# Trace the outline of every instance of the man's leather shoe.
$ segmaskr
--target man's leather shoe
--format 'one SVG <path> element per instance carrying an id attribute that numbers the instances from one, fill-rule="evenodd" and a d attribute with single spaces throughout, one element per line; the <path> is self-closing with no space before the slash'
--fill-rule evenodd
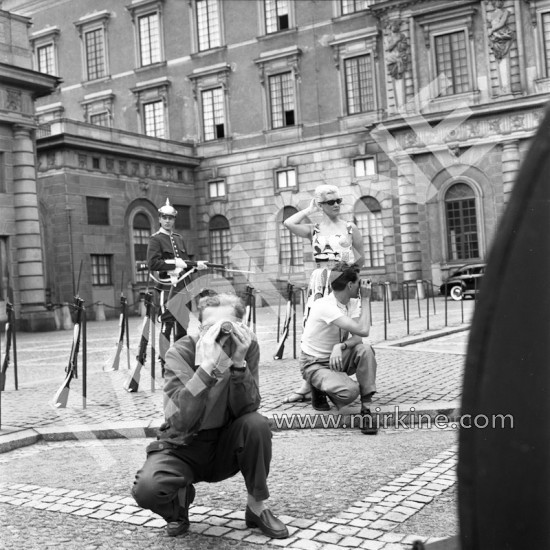
<path id="1" fill-rule="evenodd" d="M 257 527 L 268 537 L 280 539 L 289 537 L 289 533 L 287 528 L 279 519 L 275 517 L 269 509 L 263 510 L 259 516 L 253 513 L 247 505 L 245 516 L 246 527 Z"/>
<path id="2" fill-rule="evenodd" d="M 326 411 L 330 410 L 330 406 L 328 402 L 326 393 L 312 386 L 311 392 L 312 398 L 312 406 L 315 410 L 322 411 Z"/>
<path id="3" fill-rule="evenodd" d="M 360 412 L 361 418 L 361 433 L 367 435 L 376 435 L 378 432 L 378 427 L 375 419 L 372 415 L 370 409 L 366 407 L 362 407 Z"/>
<path id="4" fill-rule="evenodd" d="M 178 536 L 187 532 L 190 524 L 188 514 L 189 508 L 195 497 L 195 489 L 193 485 L 188 485 L 187 487 L 179 490 L 180 505 L 182 508 L 180 511 L 180 519 L 177 521 L 167 523 L 166 530 L 168 536 L 173 537 Z M 184 491 L 184 495 L 180 494 Z"/>

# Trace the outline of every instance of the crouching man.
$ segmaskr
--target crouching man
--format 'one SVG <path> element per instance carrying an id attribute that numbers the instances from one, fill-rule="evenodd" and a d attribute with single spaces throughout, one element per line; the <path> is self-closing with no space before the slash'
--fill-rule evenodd
<path id="1" fill-rule="evenodd" d="M 267 419 L 257 412 L 260 402 L 258 367 L 259 363 L 259 347 L 255 335 L 241 322 L 244 312 L 243 304 L 236 295 L 222 294 L 202 298 L 199 302 L 200 338 L 185 336 L 174 344 L 166 354 L 164 397 L 165 422 L 160 429 L 158 439 L 146 448 L 147 458 L 143 467 L 137 472 L 132 493 L 138 504 L 162 516 L 167 522 L 167 534 L 172 537 L 185 533 L 189 528 L 188 510 L 195 497 L 195 483 L 221 481 L 242 472 L 248 493 L 245 520 L 248 527 L 257 527 L 267 536 L 274 538 L 288 538 L 288 529 L 265 505 L 269 495 L 267 483 L 272 451 L 271 432 Z"/>
<path id="2" fill-rule="evenodd" d="M 341 262 L 335 265 L 330 273 L 331 293 L 317 300 L 313 304 L 302 335 L 301 346 L 300 365 L 303 378 L 312 385 L 312 406 L 318 410 L 330 410 L 327 397 L 339 408 L 353 402 L 359 395 L 361 400 L 362 434 L 376 434 L 378 430 L 374 424 L 370 409 L 372 398 L 377 389 L 375 381 L 377 364 L 372 346 L 363 344 L 363 338 L 369 335 L 371 322 L 369 305 L 371 290 L 370 282 L 364 281 L 363 286 L 359 274 L 359 267 Z M 349 377 L 355 374 L 357 382 Z"/>

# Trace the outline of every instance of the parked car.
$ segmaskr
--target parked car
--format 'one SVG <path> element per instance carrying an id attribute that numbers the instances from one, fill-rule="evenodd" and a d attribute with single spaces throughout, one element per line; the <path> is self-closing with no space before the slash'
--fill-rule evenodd
<path id="1" fill-rule="evenodd" d="M 464 265 L 453 272 L 440 287 L 440 294 L 444 296 L 449 296 L 454 300 L 461 300 L 467 296 L 474 297 L 475 293 L 479 291 L 480 284 L 484 273 L 486 264 L 482 263 Z"/>

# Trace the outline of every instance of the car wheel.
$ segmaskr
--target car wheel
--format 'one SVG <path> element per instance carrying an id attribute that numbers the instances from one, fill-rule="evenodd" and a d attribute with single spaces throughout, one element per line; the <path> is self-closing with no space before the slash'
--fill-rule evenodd
<path id="1" fill-rule="evenodd" d="M 450 295 L 453 300 L 458 301 L 462 300 L 462 299 L 464 295 L 463 290 L 461 286 L 453 286 L 450 290 Z"/>

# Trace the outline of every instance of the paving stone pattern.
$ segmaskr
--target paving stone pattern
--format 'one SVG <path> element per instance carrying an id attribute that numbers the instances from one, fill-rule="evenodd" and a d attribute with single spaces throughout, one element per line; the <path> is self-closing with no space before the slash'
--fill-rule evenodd
<path id="1" fill-rule="evenodd" d="M 280 498 L 281 519 L 288 524 L 292 537 L 274 541 L 245 526 L 235 480 L 205 493 L 206 502 L 196 503 L 191 510 L 192 532 L 175 542 L 163 535 L 164 520 L 136 506 L 123 482 L 89 484 L 77 470 L 63 482 L 51 470 L 40 473 L 41 458 L 48 458 L 48 449 L 88 450 L 81 465 L 92 468 L 109 463 L 108 441 L 97 441 L 96 437 L 128 437 L 129 429 L 135 436 L 143 436 L 162 421 L 162 382 L 157 371 L 153 389 L 148 365 L 143 371 L 139 392 L 130 394 L 121 388 L 128 374 L 127 364 L 133 367 L 141 330 L 141 319 L 130 318 L 130 361 L 123 352 L 118 372 L 104 372 L 114 357 L 118 324 L 116 320 L 88 323 L 87 399 L 82 399 L 82 375 L 72 382 L 68 408 L 56 410 L 50 402 L 63 379 L 71 344 L 71 330 L 45 334 L 18 334 L 19 391 L 13 390 L 13 368 L 8 371 L 6 390 L 2 393 L 0 442 L 32 431 L 43 439 L 73 439 L 57 443 L 37 444 L 0 455 L 0 472 L 12 471 L 0 478 L 0 519 L 4 526 L 1 546 L 8 548 L 114 548 L 255 548 L 263 545 L 308 550 L 341 550 L 347 548 L 385 549 L 410 548 L 414 540 L 437 540 L 404 528 L 453 487 L 455 480 L 456 447 L 442 433 L 417 436 L 409 457 L 398 451 L 385 457 L 384 452 L 391 448 L 391 429 L 385 432 L 390 439 L 365 437 L 354 430 L 319 430 L 275 432 L 276 450 L 311 444 L 312 452 L 319 453 L 325 441 L 332 441 L 346 456 L 342 463 L 362 455 L 354 446 L 368 449 L 371 442 L 373 471 L 385 472 L 380 476 L 366 475 L 363 464 L 347 464 L 353 490 L 334 491 L 334 498 L 314 486 L 319 479 L 330 479 L 330 487 L 347 486 L 335 475 L 327 478 L 327 470 L 311 472 L 315 479 L 293 507 L 293 494 L 286 495 L 288 481 L 300 493 L 300 474 L 304 469 L 297 454 L 286 470 L 286 484 L 274 474 L 269 478 Z M 374 301 L 371 340 L 378 358 L 378 391 L 374 405 L 383 409 L 452 410 L 459 406 L 466 334 L 439 338 L 437 347 L 422 340 L 466 328 L 476 304 L 449 302 L 446 319 L 442 299 L 437 299 L 435 317 L 430 310 L 429 332 L 424 308 L 421 318 L 413 307 L 409 324 L 403 318 L 402 302 L 391 302 L 391 323 L 384 325 L 382 303 Z M 292 356 L 292 339 L 287 342 L 283 360 L 272 360 L 276 345 L 276 314 L 266 307 L 258 310 L 257 333 L 262 353 L 261 370 L 262 413 L 274 420 L 283 416 L 308 419 L 314 412 L 309 403 L 281 404 L 282 398 L 302 383 L 296 360 Z M 14 464 L 30 460 L 34 461 L 34 476 L 17 483 Z M 359 411 L 357 402 L 339 412 L 342 418 Z M 437 451 L 428 444 L 433 439 L 449 446 Z M 298 310 L 296 344 L 298 350 L 302 315 Z M 50 525 L 67 526 L 68 537 Z M 330 460 L 339 458 L 327 453 L 328 471 L 334 467 Z M 129 465 L 120 478 L 130 481 Z M 48 536 L 33 527 L 36 519 Z M 415 467 L 402 467 L 400 456 Z M 382 466 L 384 458 L 397 469 Z M 327 414 L 337 417 L 335 408 Z M 286 469 L 280 463 L 274 471 Z"/>

